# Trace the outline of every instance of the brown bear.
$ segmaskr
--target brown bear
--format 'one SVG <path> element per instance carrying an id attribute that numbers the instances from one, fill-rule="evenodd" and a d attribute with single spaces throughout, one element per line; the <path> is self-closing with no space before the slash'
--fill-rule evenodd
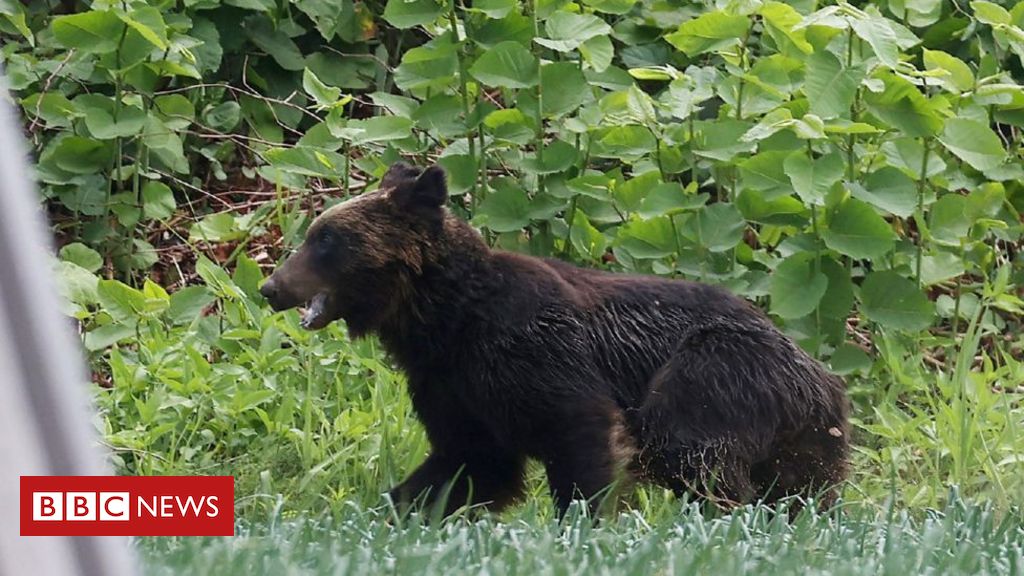
<path id="1" fill-rule="evenodd" d="M 720 287 L 684 281 L 579 268 L 564 262 L 490 249 L 477 232 L 446 209 L 447 191 L 444 171 L 436 166 L 422 170 L 400 162 L 389 169 L 377 189 L 325 210 L 309 227 L 304 243 L 262 286 L 261 292 L 276 311 L 304 305 L 303 326 L 314 330 L 342 318 L 353 336 L 375 333 L 406 375 L 415 412 L 425 427 L 433 452 L 391 495 L 396 502 L 435 505 L 446 515 L 468 503 L 500 509 L 521 495 L 525 460 L 533 457 L 545 465 L 550 489 L 561 514 L 575 497 L 594 501 L 623 469 L 636 478 L 726 505 L 793 494 L 820 495 L 826 503 L 847 471 L 848 403 L 843 383 L 798 347 L 753 306 Z"/>

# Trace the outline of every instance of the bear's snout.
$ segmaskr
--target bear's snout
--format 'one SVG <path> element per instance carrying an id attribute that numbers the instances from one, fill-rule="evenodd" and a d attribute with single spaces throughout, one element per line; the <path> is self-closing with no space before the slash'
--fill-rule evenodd
<path id="1" fill-rule="evenodd" d="M 260 294 L 264 297 L 275 311 L 280 311 L 290 307 L 284 302 L 278 285 L 273 276 L 271 276 L 259 289 Z"/>

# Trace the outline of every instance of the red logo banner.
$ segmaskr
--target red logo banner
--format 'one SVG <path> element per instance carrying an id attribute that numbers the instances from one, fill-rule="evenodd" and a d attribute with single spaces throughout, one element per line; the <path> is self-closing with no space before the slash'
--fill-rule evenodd
<path id="1" fill-rule="evenodd" d="M 229 476 L 20 476 L 20 534 L 24 536 L 230 536 L 234 534 L 234 478 Z"/>

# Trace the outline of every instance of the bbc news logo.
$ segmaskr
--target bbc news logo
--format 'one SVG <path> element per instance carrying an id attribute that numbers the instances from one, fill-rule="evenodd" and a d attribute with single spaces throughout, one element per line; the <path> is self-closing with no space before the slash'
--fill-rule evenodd
<path id="1" fill-rule="evenodd" d="M 234 482 L 231 476 L 22 476 L 20 487 L 20 512 L 21 536 L 129 535 L 134 536 L 231 536 L 234 529 Z"/>

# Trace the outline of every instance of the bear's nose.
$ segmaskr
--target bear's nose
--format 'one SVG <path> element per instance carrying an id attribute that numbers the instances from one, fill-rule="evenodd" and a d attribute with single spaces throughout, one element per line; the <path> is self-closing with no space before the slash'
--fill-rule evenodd
<path id="1" fill-rule="evenodd" d="M 272 278 L 266 281 L 259 289 L 260 294 L 266 298 L 269 301 L 273 302 L 278 294 L 278 290 L 276 284 Z"/>

